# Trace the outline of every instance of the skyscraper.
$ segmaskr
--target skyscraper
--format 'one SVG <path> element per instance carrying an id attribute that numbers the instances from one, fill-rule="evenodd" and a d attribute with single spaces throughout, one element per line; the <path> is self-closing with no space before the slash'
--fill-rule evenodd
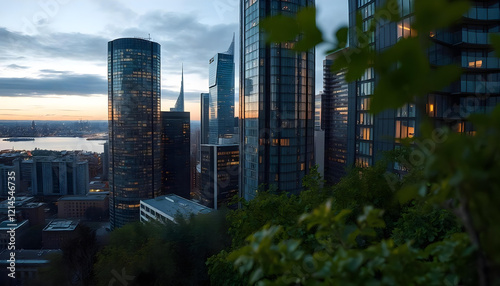
<path id="1" fill-rule="evenodd" d="M 241 38 L 240 91 L 240 131 L 241 173 L 240 190 L 245 199 L 252 199 L 261 185 L 281 191 L 297 194 L 302 188 L 302 180 L 314 162 L 314 139 L 315 50 L 295 53 L 292 49 L 295 43 L 266 44 L 266 35 L 260 32 L 259 20 L 272 15 L 281 14 L 293 16 L 302 8 L 314 6 L 316 2 L 312 0 L 292 1 L 266 0 L 254 0 L 241 2 L 240 8 Z"/>
<path id="2" fill-rule="evenodd" d="M 174 107 L 170 109 L 170 111 L 183 112 L 184 112 L 184 90 L 183 71 L 183 67 L 182 65 L 181 80 L 181 87 L 180 92 L 175 105 Z"/>
<path id="3" fill-rule="evenodd" d="M 395 110 L 386 110 L 376 115 L 369 114 L 370 99 L 377 81 L 373 68 L 368 68 L 362 78 L 349 84 L 348 99 L 348 165 L 355 164 L 361 166 L 371 166 L 381 156 L 381 152 L 396 149 L 399 145 L 399 139 L 410 138 L 419 134 L 419 124 L 422 119 L 421 114 L 426 114 L 433 120 L 436 127 L 447 126 L 458 132 L 473 134 L 473 128 L 466 118 L 472 113 L 480 113 L 492 110 L 500 101 L 500 79 L 498 75 L 499 61 L 488 42 L 488 33 L 498 32 L 498 22 L 500 18 L 499 1 L 470 1 L 471 8 L 454 27 L 444 30 L 433 31 L 428 35 L 431 43 L 427 53 L 431 66 L 439 66 L 451 64 L 461 65 L 463 73 L 460 79 L 442 90 L 429 93 L 421 106 L 411 103 Z M 384 51 L 402 38 L 417 36 L 412 27 L 414 17 L 413 0 L 398 0 L 401 19 L 396 23 L 385 21 L 378 23 L 373 35 L 367 37 L 368 43 L 377 52 Z M 363 26 L 374 21 L 374 9 L 382 4 L 383 0 L 349 0 L 349 11 L 350 41 L 351 47 L 357 43 L 354 34 L 356 23 L 356 13 L 361 11 Z"/>
<path id="4" fill-rule="evenodd" d="M 340 51 L 327 55 L 324 61 L 324 90 L 322 96 L 322 101 L 321 124 L 322 128 L 325 132 L 324 177 L 329 184 L 337 183 L 341 177 L 345 175 L 345 169 L 347 166 L 347 145 L 348 109 L 348 86 L 345 80 L 345 71 L 332 72 L 330 68 L 336 58 L 342 55 L 343 51 Z"/>
<path id="5" fill-rule="evenodd" d="M 218 144 L 218 140 L 228 134 L 233 134 L 234 130 L 234 89 L 235 83 L 234 50 L 234 34 L 233 39 L 228 50 L 223 53 L 217 53 L 214 57 L 209 60 L 209 144 Z"/>
<path id="6" fill-rule="evenodd" d="M 190 200 L 191 181 L 190 156 L 190 112 L 171 112 L 161 112 L 162 128 L 162 133 L 161 137 L 162 145 L 162 194 L 170 194 L 172 193 Z"/>
<path id="7" fill-rule="evenodd" d="M 201 144 L 201 203 L 204 205 L 214 209 L 218 209 L 224 206 L 233 208 L 237 205 L 227 206 L 234 196 L 238 194 L 239 172 L 239 145 L 235 144 L 220 145 L 206 144 Z"/>
<path id="8" fill-rule="evenodd" d="M 201 121 L 201 144 L 208 144 L 209 132 L 209 93 L 201 93 L 201 117 L 200 115 Z"/>
<path id="9" fill-rule="evenodd" d="M 140 200 L 154 197 L 160 194 L 161 178 L 160 117 L 161 81 L 160 56 L 160 44 L 148 40 L 135 38 L 122 38 L 108 42 L 108 90 L 109 150 L 110 170 L 109 174 L 110 198 L 110 220 L 111 228 L 121 227 L 127 223 L 139 220 L 139 214 Z"/>

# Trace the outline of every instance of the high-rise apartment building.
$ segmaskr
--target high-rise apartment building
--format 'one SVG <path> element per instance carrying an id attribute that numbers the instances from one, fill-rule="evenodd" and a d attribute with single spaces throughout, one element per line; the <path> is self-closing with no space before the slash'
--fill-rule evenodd
<path id="1" fill-rule="evenodd" d="M 201 122 L 201 144 L 208 144 L 209 132 L 209 105 L 209 93 L 201 93 L 201 108 L 200 112 L 201 118 L 200 116 Z"/>
<path id="2" fill-rule="evenodd" d="M 218 53 L 209 60 L 209 133 L 208 143 L 213 144 L 218 144 L 219 138 L 223 138 L 225 135 L 234 133 L 234 127 L 235 77 L 234 52 L 234 34 L 233 39 L 228 50 L 223 53 Z"/>
<path id="3" fill-rule="evenodd" d="M 463 72 L 460 79 L 441 91 L 429 93 L 421 107 L 411 103 L 395 110 L 386 110 L 376 115 L 369 114 L 370 99 L 377 81 L 373 68 L 367 69 L 361 79 L 349 84 L 348 99 L 348 164 L 356 164 L 360 166 L 371 166 L 381 156 L 381 152 L 395 149 L 398 145 L 398 139 L 410 138 L 419 134 L 418 127 L 422 119 L 420 114 L 426 114 L 432 118 L 436 127 L 447 126 L 460 133 L 473 133 L 473 129 L 466 118 L 469 114 L 491 111 L 500 101 L 500 79 L 498 73 L 499 63 L 488 41 L 488 34 L 499 32 L 500 9 L 499 1 L 471 1 L 471 8 L 454 27 L 445 30 L 433 31 L 428 35 L 431 42 L 428 52 L 428 57 L 432 66 L 439 66 L 458 63 L 462 68 Z M 370 37 L 368 43 L 377 53 L 393 45 L 402 38 L 412 37 L 416 35 L 411 26 L 414 18 L 413 0 L 398 0 L 401 18 L 398 23 L 383 21 L 378 22 L 376 29 Z M 363 27 L 374 20 L 374 9 L 382 4 L 383 0 L 349 0 L 349 10 L 350 42 L 352 46 L 356 44 L 354 33 L 356 25 L 356 13 L 360 12 Z"/>
<path id="4" fill-rule="evenodd" d="M 160 44 L 148 40 L 136 38 L 122 38 L 108 42 L 108 86 L 109 154 L 110 220 L 111 228 L 121 227 L 127 223 L 139 220 L 140 200 L 155 197 L 160 194 L 161 186 L 160 110 L 161 87 Z"/>
<path id="5" fill-rule="evenodd" d="M 190 157 L 190 112 L 171 112 L 161 112 L 162 128 L 161 136 L 162 146 L 162 194 L 175 194 L 190 200 L 191 180 Z"/>
<path id="6" fill-rule="evenodd" d="M 293 16 L 302 8 L 314 6 L 315 0 L 294 0 L 290 1 L 268 0 L 242 0 L 240 7 L 241 38 L 240 89 L 240 158 L 241 174 L 240 188 L 242 196 L 246 199 L 253 199 L 260 186 L 286 192 L 297 194 L 302 190 L 302 180 L 314 163 L 314 137 L 315 51 L 299 52 L 292 50 L 295 43 L 267 44 L 265 34 L 261 32 L 260 21 L 269 16 L 280 14 Z"/>
<path id="7" fill-rule="evenodd" d="M 332 71 L 331 66 L 337 57 L 342 55 L 343 51 L 340 51 L 327 55 L 324 61 L 324 71 L 323 75 L 324 83 L 324 90 L 322 94 L 322 99 L 321 126 L 325 133 L 324 158 L 324 177 L 327 183 L 332 184 L 337 183 L 341 177 L 345 175 L 345 169 L 347 166 L 347 146 L 348 110 L 348 86 L 345 80 L 345 71 Z"/>

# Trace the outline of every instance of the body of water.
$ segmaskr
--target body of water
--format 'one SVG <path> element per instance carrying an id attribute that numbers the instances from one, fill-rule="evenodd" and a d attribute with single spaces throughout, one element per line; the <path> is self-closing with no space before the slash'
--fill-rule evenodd
<path id="1" fill-rule="evenodd" d="M 36 148 L 44 150 L 69 151 L 76 150 L 80 150 L 100 153 L 104 152 L 104 146 L 105 140 L 86 140 L 86 138 L 72 137 L 39 137 L 32 141 L 3 141 L 4 138 L 0 138 L 0 150 L 12 149 L 19 150 L 23 150 L 30 151 Z"/>

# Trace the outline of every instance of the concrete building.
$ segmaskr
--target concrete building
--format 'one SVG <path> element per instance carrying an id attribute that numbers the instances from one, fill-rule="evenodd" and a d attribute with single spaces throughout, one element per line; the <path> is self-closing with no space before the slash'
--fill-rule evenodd
<path id="1" fill-rule="evenodd" d="M 54 219 L 45 227 L 42 232 L 42 247 L 46 249 L 59 249 L 66 243 L 77 236 L 77 229 L 79 225 L 79 220 Z"/>
<path id="2" fill-rule="evenodd" d="M 99 195 L 95 195 L 77 196 L 64 196 L 59 199 L 57 204 L 58 208 L 58 218 L 62 218 L 67 219 L 69 218 L 76 219 L 101 220 L 107 218 L 109 213 L 109 202 L 108 195 Z"/>
<path id="3" fill-rule="evenodd" d="M 156 220 L 162 222 L 170 221 L 175 222 L 175 218 L 178 214 L 185 218 L 189 218 L 191 214 L 202 214 L 211 212 L 213 210 L 209 208 L 190 200 L 186 199 L 174 194 L 168 194 L 170 195 L 161 196 L 154 199 L 145 200 L 141 200 L 141 204 L 140 209 L 141 209 L 140 216 L 142 222 L 146 222 L 152 220 Z"/>
<path id="4" fill-rule="evenodd" d="M 61 250 L 55 249 L 32 250 L 22 249 L 17 249 L 15 253 L 16 264 L 15 269 L 16 275 L 16 279 L 13 279 L 6 275 L 12 272 L 7 268 L 11 266 L 10 264 L 11 250 L 4 250 L 0 252 L 0 285 L 7 286 L 27 285 L 28 281 L 37 277 L 40 268 L 48 265 L 53 255 L 58 255 L 62 254 Z"/>
<path id="5" fill-rule="evenodd" d="M 44 225 L 45 223 L 45 210 L 46 204 L 41 202 L 35 202 L 34 197 L 20 196 L 16 198 L 15 205 L 16 217 L 19 220 L 28 220 L 29 226 Z M 9 200 L 5 200 L 0 203 L 0 215 L 7 217 L 9 212 Z"/>
<path id="6" fill-rule="evenodd" d="M 78 161 L 77 156 L 66 156 L 62 157 L 50 156 L 35 156 L 28 160 L 14 160 L 15 167 L 20 173 L 18 177 L 21 188 L 20 192 L 24 190 L 29 190 L 33 196 L 54 196 L 82 194 L 86 194 L 89 189 L 89 170 L 87 161 Z"/>
<path id="7" fill-rule="evenodd" d="M 5 250 L 3 249 L 7 249 L 12 240 L 15 244 L 10 244 L 14 246 L 18 249 L 22 248 L 24 244 L 24 240 L 30 223 L 26 220 L 14 222 L 11 222 L 8 220 L 0 222 L 0 251 Z"/>
<path id="8" fill-rule="evenodd" d="M 8 181 L 9 183 L 9 177 L 16 179 L 14 166 L 8 166 L 1 164 L 0 165 L 0 197 L 8 197 L 9 187 Z M 15 189 L 17 187 L 17 183 L 16 181 L 11 179 L 10 182 L 12 182 Z"/>

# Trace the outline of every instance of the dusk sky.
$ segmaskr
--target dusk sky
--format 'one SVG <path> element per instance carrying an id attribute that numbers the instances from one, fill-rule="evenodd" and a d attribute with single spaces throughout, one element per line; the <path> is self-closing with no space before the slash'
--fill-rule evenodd
<path id="1" fill-rule="evenodd" d="M 149 33 L 152 40 L 162 45 L 162 110 L 169 110 L 175 103 L 180 87 L 182 62 L 184 66 L 185 98 L 186 111 L 191 111 L 191 120 L 199 120 L 200 92 L 208 92 L 208 60 L 218 52 L 227 51 L 234 31 L 236 35 L 236 110 L 238 110 L 239 28 L 239 0 L 188 0 L 184 1 L 160 0 L 133 1 L 129 0 L 43 0 L 37 1 L 22 0 L 18 1 L 2 1 L 0 15 L 0 120 L 107 120 L 107 42 L 120 37 L 140 37 L 147 38 Z M 316 0 L 319 24 L 325 35 L 333 35 L 337 28 L 348 23 L 347 0 Z M 319 47 L 316 52 L 316 93 L 322 90 L 322 63 L 325 53 L 325 47 Z"/>

